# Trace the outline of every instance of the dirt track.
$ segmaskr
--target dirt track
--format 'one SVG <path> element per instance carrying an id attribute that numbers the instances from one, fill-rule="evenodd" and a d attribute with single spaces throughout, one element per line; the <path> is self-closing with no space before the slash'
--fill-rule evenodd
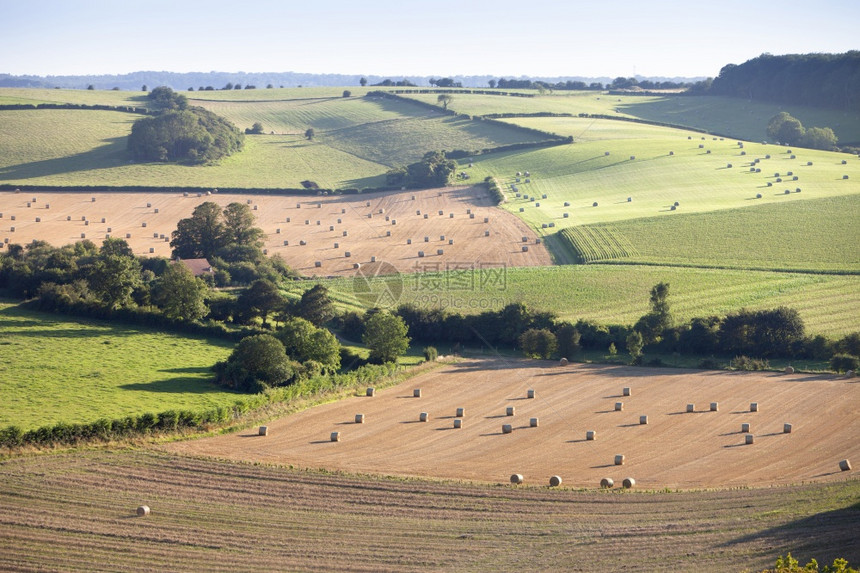
<path id="1" fill-rule="evenodd" d="M 429 266 L 461 263 L 514 266 L 551 265 L 551 259 L 543 244 L 536 244 L 537 235 L 515 216 L 494 207 L 482 189 L 458 187 L 411 192 L 314 197 L 233 195 L 216 193 L 210 196 L 184 196 L 180 193 L 96 193 L 0 192 L 0 240 L 23 244 L 39 238 L 59 247 L 88 237 L 98 245 L 108 235 L 126 239 L 137 255 L 171 256 L 168 240 L 179 219 L 189 217 L 196 206 L 205 201 L 213 201 L 225 207 L 230 202 L 249 202 L 258 225 L 267 235 L 265 247 L 270 255 L 280 254 L 289 265 L 305 275 L 353 275 L 355 262 L 366 266 L 374 256 L 378 263 L 387 262 L 401 272 L 415 271 Z"/>
<path id="2" fill-rule="evenodd" d="M 650 489 L 755 486 L 837 480 L 856 474 L 860 456 L 859 382 L 827 375 L 752 373 L 636 368 L 599 365 L 572 365 L 564 368 L 539 362 L 497 363 L 467 359 L 377 393 L 375 397 L 358 396 L 318 407 L 269 423 L 269 437 L 259 437 L 252 431 L 170 445 L 170 449 L 185 453 L 353 472 L 507 482 L 512 473 L 523 474 L 528 483 L 545 485 L 553 474 L 562 476 L 564 486 L 595 487 L 603 477 L 611 477 L 619 485 L 626 476 L 635 478 L 637 486 Z M 452 428 L 457 407 L 465 407 L 462 430 Z M 755 442 L 747 446 L 740 424 L 749 422 Z M 839 472 L 838 462 L 847 457 L 855 464 L 852 472 Z M 341 431 L 342 442 L 330 442 L 332 431 Z M 613 465 L 617 453 L 625 456 L 624 466 Z M 430 413 L 429 423 L 418 422 L 420 412 Z M 587 430 L 597 431 L 597 440 L 585 440 Z M 503 423 L 513 425 L 512 434 L 502 434 Z M 365 414 L 365 424 L 353 422 L 357 413 Z M 526 399 L 528 388 L 536 390 L 536 399 Z M 508 406 L 516 407 L 514 417 L 505 416 Z M 413 398 L 413 388 L 421 388 L 423 397 Z M 758 402 L 759 412 L 750 412 L 750 402 Z M 532 416 L 539 419 L 539 427 L 529 427 Z M 630 387 L 632 396 L 622 397 L 623 387 Z M 695 404 L 695 413 L 686 413 L 687 403 Z M 792 424 L 792 433 L 783 433 L 784 423 Z M 640 425 L 640 415 L 648 415 L 648 425 Z M 710 411 L 710 402 L 718 402 L 718 411 Z M 615 402 L 623 402 L 623 410 L 615 411 Z"/>

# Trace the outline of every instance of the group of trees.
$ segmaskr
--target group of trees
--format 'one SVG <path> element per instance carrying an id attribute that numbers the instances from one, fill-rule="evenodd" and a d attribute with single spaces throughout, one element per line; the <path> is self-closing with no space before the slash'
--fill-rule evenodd
<path id="1" fill-rule="evenodd" d="M 402 167 L 389 170 L 386 175 L 386 184 L 390 186 L 404 186 L 417 189 L 446 186 L 456 169 L 456 162 L 448 158 L 444 151 L 432 151 L 426 153 L 421 161 Z"/>
<path id="2" fill-rule="evenodd" d="M 250 261 L 255 262 L 261 260 L 264 235 L 262 229 L 254 226 L 254 216 L 247 204 L 232 202 L 222 209 L 217 203 L 207 201 L 194 208 L 191 217 L 179 220 L 170 242 L 173 257 L 185 259 L 196 258 L 217 258 L 230 262 Z"/>
<path id="3" fill-rule="evenodd" d="M 575 80 L 569 80 L 562 82 L 554 82 L 526 79 L 509 79 L 501 78 L 497 80 L 493 79 L 489 80 L 488 84 L 490 88 L 509 89 L 536 89 L 542 91 L 562 91 L 569 90 L 573 91 L 592 90 L 597 91 L 617 89 L 628 89 L 636 87 L 645 90 L 663 90 L 687 88 L 693 85 L 685 82 L 657 81 L 643 79 L 618 77 L 606 85 L 600 82 L 587 82 Z"/>
<path id="4" fill-rule="evenodd" d="M 839 141 L 832 129 L 828 127 L 821 128 L 819 127 L 805 128 L 800 121 L 786 112 L 781 112 L 769 120 L 767 131 L 768 138 L 780 143 L 824 150 L 833 150 Z"/>
<path id="5" fill-rule="evenodd" d="M 140 160 L 165 162 L 174 161 L 195 164 L 211 162 L 241 150 L 244 144 L 244 134 L 229 121 L 203 108 L 188 106 L 185 96 L 174 93 L 169 87 L 159 87 L 152 90 L 148 96 L 158 114 L 137 120 L 133 125 L 128 141 L 128 149 L 133 158 Z"/>

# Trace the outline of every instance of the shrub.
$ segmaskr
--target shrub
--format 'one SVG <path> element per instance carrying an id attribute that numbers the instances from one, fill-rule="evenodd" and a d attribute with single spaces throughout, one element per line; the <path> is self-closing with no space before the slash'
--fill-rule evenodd
<path id="1" fill-rule="evenodd" d="M 707 358 L 700 361 L 698 365 L 698 369 L 706 369 L 717 370 L 721 369 L 721 365 L 716 359 L 712 358 Z"/>
<path id="2" fill-rule="evenodd" d="M 438 356 L 438 350 L 433 346 L 428 346 L 423 349 L 423 355 L 426 361 L 431 362 L 436 360 Z"/>
<path id="3" fill-rule="evenodd" d="M 765 359 L 755 359 L 742 355 L 734 357 L 730 364 L 730 368 L 737 370 L 752 371 L 756 371 L 769 369 L 769 362 Z"/>
<path id="4" fill-rule="evenodd" d="M 836 372 L 842 373 L 850 370 L 857 371 L 860 367 L 860 359 L 859 357 L 846 354 L 834 354 L 830 360 L 830 369 Z"/>

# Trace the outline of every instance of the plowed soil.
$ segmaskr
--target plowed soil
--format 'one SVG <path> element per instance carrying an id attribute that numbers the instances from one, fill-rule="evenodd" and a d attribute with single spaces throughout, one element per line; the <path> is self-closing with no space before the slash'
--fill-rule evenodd
<path id="1" fill-rule="evenodd" d="M 538 362 L 494 362 L 487 360 L 466 360 L 420 376 L 398 386 L 378 391 L 374 397 L 359 396 L 323 405 L 268 423 L 269 435 L 260 438 L 255 430 L 170 445 L 173 451 L 229 459 L 398 476 L 420 476 L 506 483 L 512 474 L 523 474 L 526 483 L 546 485 L 553 474 L 562 477 L 564 486 L 595 487 L 607 476 L 620 485 L 625 477 L 635 478 L 636 486 L 649 489 L 760 486 L 844 479 L 858 471 L 841 472 L 837 464 L 843 459 L 860 461 L 860 417 L 860 382 L 829 375 L 730 372 L 640 368 L 577 364 L 564 367 Z M 740 424 L 749 422 L 755 443 L 747 445 Z M 465 408 L 461 429 L 453 428 L 457 407 Z M 340 432 L 340 442 L 329 441 L 331 432 Z M 596 431 L 597 440 L 586 440 L 588 430 Z M 502 433 L 503 424 L 512 424 L 511 434 Z M 615 455 L 624 455 L 623 465 L 615 465 Z M 421 412 L 429 413 L 428 422 L 419 422 Z M 358 413 L 365 415 L 365 423 L 354 422 Z M 421 398 L 412 397 L 414 388 L 421 388 Z M 526 398 L 528 389 L 535 389 L 535 399 Z M 758 403 L 758 412 L 750 412 L 751 402 Z M 508 406 L 515 408 L 513 417 L 506 415 Z M 688 402 L 694 405 L 694 413 L 686 412 Z M 648 416 L 647 424 L 639 424 L 642 415 Z M 538 427 L 531 427 L 531 418 L 537 418 Z M 630 396 L 623 396 L 624 387 L 630 388 Z M 785 433 L 785 424 L 791 424 L 791 433 Z"/>
<path id="2" fill-rule="evenodd" d="M 388 263 L 402 273 L 426 269 L 427 265 L 478 264 L 505 266 L 536 266 L 552 264 L 546 246 L 537 243 L 537 235 L 515 216 L 493 206 L 484 189 L 459 187 L 410 192 L 312 197 L 214 194 L 185 196 L 181 193 L 102 193 L 0 192 L 0 241 L 23 244 L 38 238 L 59 247 L 86 238 L 100 245 L 106 236 L 125 239 L 137 255 L 170 256 L 169 240 L 179 220 L 190 216 L 195 207 L 206 200 L 225 206 L 232 202 L 250 203 L 257 224 L 267 235 L 265 247 L 269 255 L 280 254 L 290 266 L 306 276 L 354 275 L 356 262 L 362 265 Z"/>

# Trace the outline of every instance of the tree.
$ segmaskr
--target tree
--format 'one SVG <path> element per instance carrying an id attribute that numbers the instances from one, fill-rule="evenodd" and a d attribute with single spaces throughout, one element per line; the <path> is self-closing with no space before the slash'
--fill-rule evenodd
<path id="1" fill-rule="evenodd" d="M 321 364 L 325 370 L 332 372 L 337 370 L 340 366 L 340 352 L 341 346 L 334 335 L 326 329 L 316 327 L 310 322 L 302 318 L 293 317 L 285 321 L 284 326 L 278 330 L 275 336 L 282 342 L 288 355 L 294 360 L 304 363 L 308 361 L 313 361 Z"/>
<path id="2" fill-rule="evenodd" d="M 493 90 L 496 86 L 496 80 L 494 79 L 490 79 L 488 82 L 489 87 Z"/>
<path id="3" fill-rule="evenodd" d="M 140 274 L 141 268 L 139 261 L 133 257 L 118 255 L 104 255 L 99 257 L 92 267 L 87 278 L 90 290 L 96 294 L 108 309 L 112 310 L 118 308 L 130 306 L 132 302 L 132 294 L 141 282 Z"/>
<path id="4" fill-rule="evenodd" d="M 522 333 L 519 337 L 518 342 L 521 349 L 527 357 L 538 359 L 549 359 L 555 352 L 557 348 L 557 338 L 549 329 L 537 329 L 531 328 Z"/>
<path id="5" fill-rule="evenodd" d="M 205 299 L 209 290 L 206 284 L 200 279 L 194 276 L 190 270 L 181 263 L 173 263 L 166 269 L 157 286 L 156 304 L 163 310 L 165 316 L 171 319 L 189 321 L 198 320 L 206 316 L 209 312 Z"/>
<path id="6" fill-rule="evenodd" d="M 221 247 L 225 246 L 225 227 L 221 220 L 221 209 L 216 203 L 207 201 L 197 206 L 192 213 L 191 218 L 181 219 L 177 224 L 177 230 L 173 232 L 170 244 L 173 250 L 171 256 L 185 259 L 192 258 L 208 258 L 213 256 Z"/>
<path id="7" fill-rule="evenodd" d="M 634 330 L 626 337 L 626 346 L 631 358 L 633 364 L 639 364 L 641 361 L 644 344 L 643 336 L 638 331 Z"/>
<path id="8" fill-rule="evenodd" d="M 408 330 L 403 320 L 398 316 L 393 315 L 386 311 L 378 311 L 365 318 L 365 326 L 362 341 L 370 350 L 369 361 L 375 363 L 382 363 L 393 362 L 408 350 L 410 339 L 407 335 Z"/>
<path id="9" fill-rule="evenodd" d="M 142 92 L 147 92 L 148 90 L 147 86 L 148 85 L 144 84 L 141 89 Z"/>
<path id="10" fill-rule="evenodd" d="M 126 240 L 112 237 L 104 239 L 102 246 L 99 250 L 100 255 L 105 256 L 113 255 L 120 256 L 133 257 L 133 252 Z"/>
<path id="11" fill-rule="evenodd" d="M 351 97 L 352 94 L 350 90 L 344 90 L 342 94 L 342 97 L 347 98 Z"/>
<path id="12" fill-rule="evenodd" d="M 256 121 L 251 128 L 246 128 L 245 133 L 248 134 L 262 134 L 264 129 L 262 123 Z"/>
<path id="13" fill-rule="evenodd" d="M 671 328 L 672 324 L 672 319 L 668 301 L 669 289 L 669 284 L 661 282 L 654 286 L 650 293 L 650 299 L 651 311 L 639 319 L 633 329 L 637 331 L 642 335 L 645 344 L 652 344 L 660 341 L 665 330 Z"/>
<path id="14" fill-rule="evenodd" d="M 238 297 L 237 305 L 243 314 L 247 317 L 259 316 L 262 320 L 263 325 L 267 325 L 267 317 L 269 313 L 276 311 L 284 304 L 284 299 L 277 287 L 273 282 L 266 279 L 257 279 Z"/>
<path id="15" fill-rule="evenodd" d="M 270 386 L 278 386 L 287 384 L 293 376 L 294 370 L 286 354 L 283 344 L 270 334 L 261 334 L 244 338 L 238 343 L 231 354 L 225 362 L 218 363 L 215 368 L 218 382 L 235 389 L 246 391 L 260 391 Z"/>
<path id="16" fill-rule="evenodd" d="M 315 132 L 314 128 L 309 128 L 305 131 L 304 136 L 309 140 L 313 140 L 314 136 L 315 136 Z"/>
<path id="17" fill-rule="evenodd" d="M 447 110 L 449 103 L 454 99 L 452 95 L 448 94 L 439 94 L 437 97 L 437 102 L 443 106 L 443 109 Z"/>
<path id="18" fill-rule="evenodd" d="M 244 134 L 230 122 L 205 109 L 197 107 L 190 107 L 186 109 L 171 109 L 155 116 L 145 117 L 134 122 L 128 140 L 127 148 L 133 158 L 140 160 L 165 162 L 176 161 L 192 164 L 200 164 L 217 160 L 241 150 L 244 144 Z"/>
<path id="19" fill-rule="evenodd" d="M 360 85 L 363 87 L 367 85 L 368 81 L 365 77 L 361 77 L 359 81 Z"/>
<path id="20" fill-rule="evenodd" d="M 823 128 L 815 127 L 807 129 L 801 141 L 802 146 L 815 149 L 828 150 L 833 150 L 838 143 L 838 139 L 832 129 L 828 127 Z"/>
<path id="21" fill-rule="evenodd" d="M 93 91 L 95 89 L 94 86 L 95 85 L 90 84 L 89 86 L 88 84 L 87 90 Z"/>
<path id="22" fill-rule="evenodd" d="M 767 133 L 768 137 L 776 141 L 792 145 L 800 144 L 805 132 L 801 122 L 786 112 L 780 112 L 769 120 L 767 127 Z"/>
<path id="23" fill-rule="evenodd" d="M 555 334 L 558 342 L 558 351 L 561 357 L 571 358 L 579 353 L 581 349 L 580 344 L 581 334 L 575 326 L 567 322 L 564 322 L 556 328 Z"/>
<path id="24" fill-rule="evenodd" d="M 334 305 L 329 295 L 327 287 L 321 284 L 317 284 L 303 293 L 297 309 L 299 316 L 318 326 L 325 324 L 334 314 Z"/>
<path id="25" fill-rule="evenodd" d="M 223 230 L 222 241 L 226 246 L 233 244 L 252 247 L 258 249 L 262 249 L 264 234 L 261 228 L 254 227 L 254 216 L 252 211 L 246 203 L 232 202 L 223 209 Z"/>

